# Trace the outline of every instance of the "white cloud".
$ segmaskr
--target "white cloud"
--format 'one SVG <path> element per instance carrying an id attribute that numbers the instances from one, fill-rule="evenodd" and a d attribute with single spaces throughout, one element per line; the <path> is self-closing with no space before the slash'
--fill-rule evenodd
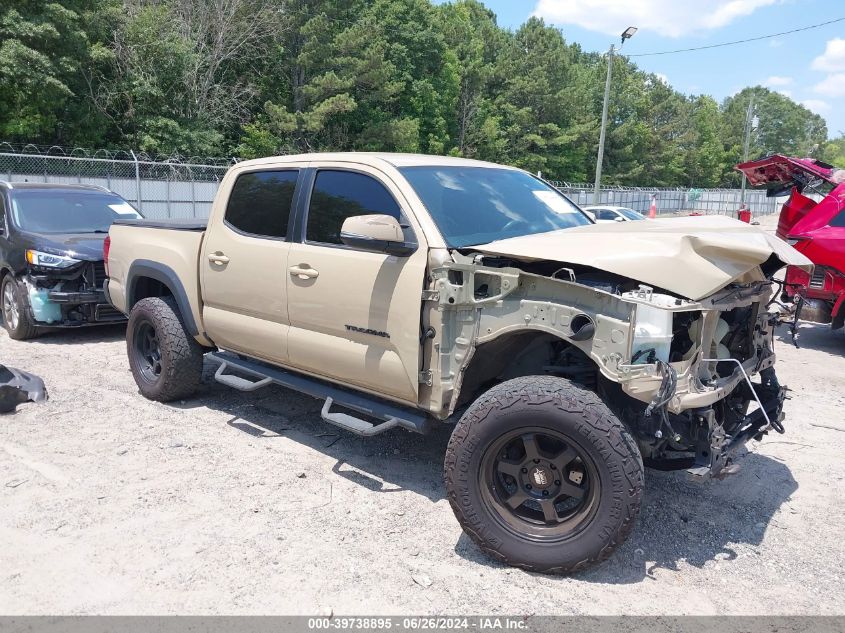
<path id="1" fill-rule="evenodd" d="M 814 91 L 831 97 L 845 96 L 845 73 L 835 73 L 830 75 L 814 86 Z"/>
<path id="2" fill-rule="evenodd" d="M 781 90 L 777 90 L 777 92 L 789 98 L 793 97 L 792 96 L 792 91 L 788 90 L 782 89 Z"/>
<path id="3" fill-rule="evenodd" d="M 663 83 L 667 85 L 671 84 L 670 83 L 667 75 L 666 75 L 662 73 L 654 73 L 655 76 Z"/>
<path id="4" fill-rule="evenodd" d="M 800 102 L 805 107 L 816 114 L 823 115 L 831 110 L 830 104 L 825 101 L 816 99 L 807 99 Z"/>
<path id="5" fill-rule="evenodd" d="M 845 39 L 837 38 L 827 41 L 824 53 L 813 60 L 811 67 L 814 70 L 829 72 L 838 72 L 845 71 Z"/>
<path id="6" fill-rule="evenodd" d="M 632 25 L 644 30 L 649 30 L 664 36 L 677 38 L 687 34 L 715 29 L 726 25 L 740 17 L 749 15 L 759 8 L 774 4 L 779 0 L 700 0 L 696 2 L 681 2 L 675 0 L 558 0 L 538 0 L 533 14 L 555 24 L 573 24 L 586 29 L 611 35 L 619 35 L 627 27 Z"/>
<path id="7" fill-rule="evenodd" d="M 766 79 L 763 83 L 764 86 L 769 87 L 780 87 L 789 85 L 793 83 L 793 77 L 778 76 L 774 75 Z"/>

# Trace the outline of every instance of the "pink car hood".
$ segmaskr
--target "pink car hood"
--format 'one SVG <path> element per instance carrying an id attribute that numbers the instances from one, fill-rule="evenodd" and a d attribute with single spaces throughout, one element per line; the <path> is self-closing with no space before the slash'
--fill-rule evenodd
<path id="1" fill-rule="evenodd" d="M 721 216 L 702 216 L 607 224 L 596 224 L 496 241 L 471 248 L 479 252 L 504 256 L 523 261 L 547 260 L 588 266 L 633 279 L 693 300 L 699 300 L 716 292 L 768 260 L 773 254 L 785 265 L 794 265 L 812 272 L 812 262 L 782 240 L 749 224 Z"/>

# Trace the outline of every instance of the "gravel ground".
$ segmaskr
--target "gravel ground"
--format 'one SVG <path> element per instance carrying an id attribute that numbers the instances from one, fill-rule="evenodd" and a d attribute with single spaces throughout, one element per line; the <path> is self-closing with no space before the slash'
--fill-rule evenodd
<path id="1" fill-rule="evenodd" d="M 0 333 L 0 361 L 43 376 L 52 397 L 46 405 L 25 405 L 0 421 L 0 614 L 315 614 L 499 613 L 517 614 L 844 614 L 845 475 L 845 336 L 820 326 L 802 325 L 800 350 L 790 346 L 785 328 L 777 335 L 778 375 L 793 391 L 787 405 L 787 433 L 751 443 L 737 474 L 722 481 L 698 483 L 685 474 L 646 471 L 646 500 L 631 539 L 604 565 L 571 577 L 550 577 L 514 570 L 487 560 L 461 532 L 444 497 L 440 468 L 450 428 L 442 427 L 426 438 L 399 431 L 363 440 L 320 422 L 318 401 L 273 386 L 249 396 L 213 383 L 213 364 L 207 361 L 205 383 L 198 397 L 172 406 L 149 402 L 139 396 L 126 362 L 123 327 L 47 334 L 32 342 L 17 343 Z"/>

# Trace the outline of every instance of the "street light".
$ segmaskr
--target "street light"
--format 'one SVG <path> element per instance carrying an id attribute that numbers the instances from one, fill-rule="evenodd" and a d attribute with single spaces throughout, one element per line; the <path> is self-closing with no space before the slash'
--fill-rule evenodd
<path id="1" fill-rule="evenodd" d="M 608 108 L 611 80 L 613 59 L 615 51 L 615 45 L 612 44 L 608 52 L 608 64 L 604 97 L 600 135 L 596 171 L 593 200 L 593 204 L 600 204 L 600 190 L 604 149 Z M 621 39 L 620 50 L 626 40 L 631 38 L 638 31 L 637 27 L 629 26 L 621 35 Z"/>

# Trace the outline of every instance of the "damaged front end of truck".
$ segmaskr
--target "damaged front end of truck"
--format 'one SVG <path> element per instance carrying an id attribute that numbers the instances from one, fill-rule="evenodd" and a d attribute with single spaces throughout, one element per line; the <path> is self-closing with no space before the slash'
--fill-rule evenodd
<path id="1" fill-rule="evenodd" d="M 767 311 L 775 288 L 771 276 L 784 265 L 811 266 L 807 260 L 784 243 L 754 227 L 721 217 L 642 222 L 645 227 L 592 226 L 507 240 L 434 255 L 424 311 L 430 367 L 421 378 L 429 408 L 443 419 L 497 382 L 524 375 L 556 375 L 590 387 L 616 413 L 636 439 L 645 464 L 658 469 L 687 469 L 695 475 L 718 477 L 733 471 L 732 455 L 751 438 L 760 439 L 771 429 L 781 433 L 785 390 L 775 377 L 773 339 L 777 316 Z"/>

